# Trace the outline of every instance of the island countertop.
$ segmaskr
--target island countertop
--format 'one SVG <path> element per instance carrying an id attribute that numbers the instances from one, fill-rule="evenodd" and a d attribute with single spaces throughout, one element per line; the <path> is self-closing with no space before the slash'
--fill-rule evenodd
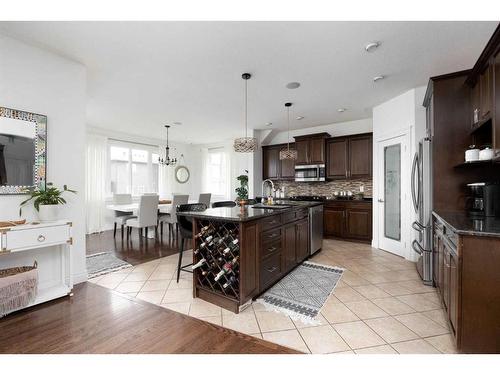
<path id="1" fill-rule="evenodd" d="M 464 212 L 448 211 L 440 211 L 438 212 L 434 211 L 433 215 L 447 224 L 452 227 L 455 232 L 460 235 L 479 236 L 496 237 L 500 238 L 500 218 L 491 217 L 475 218 L 471 217 Z"/>
<path id="2" fill-rule="evenodd" d="M 307 208 L 323 204 L 323 202 L 308 202 L 280 200 L 280 204 L 285 204 L 291 206 L 286 208 L 273 208 L 271 205 L 269 209 L 256 208 L 252 208 L 253 205 L 249 205 L 242 210 L 240 207 L 225 207 L 209 208 L 205 211 L 189 212 L 179 212 L 178 215 L 187 216 L 202 219 L 210 219 L 237 222 L 245 222 L 263 218 L 284 213 L 302 208 Z"/>

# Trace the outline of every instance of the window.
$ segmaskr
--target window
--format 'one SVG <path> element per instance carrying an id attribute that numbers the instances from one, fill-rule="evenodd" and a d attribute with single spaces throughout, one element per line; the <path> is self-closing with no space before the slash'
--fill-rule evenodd
<path id="1" fill-rule="evenodd" d="M 223 199 L 227 199 L 229 195 L 228 187 L 229 183 L 228 171 L 229 167 L 226 152 L 222 149 L 209 149 L 205 161 L 205 184 L 204 188 L 208 191 L 212 193 L 212 195 Z"/>
<path id="2" fill-rule="evenodd" d="M 113 141 L 109 141 L 109 163 L 108 186 L 107 193 L 109 196 L 115 193 L 123 193 L 138 196 L 145 193 L 158 192 L 158 177 L 159 173 L 158 154 L 156 148 L 132 143 Z"/>

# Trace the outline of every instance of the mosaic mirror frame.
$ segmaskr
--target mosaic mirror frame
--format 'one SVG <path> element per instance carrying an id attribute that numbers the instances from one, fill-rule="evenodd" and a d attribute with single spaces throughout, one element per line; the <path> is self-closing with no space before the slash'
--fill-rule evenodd
<path id="1" fill-rule="evenodd" d="M 2 107 L 0 105 L 0 118 L 2 117 L 34 123 L 35 127 L 34 148 L 35 151 L 33 156 L 34 160 L 33 169 L 33 182 L 31 186 L 13 185 L 0 185 L 0 195 L 27 194 L 26 189 L 32 188 L 39 189 L 46 189 L 46 183 L 47 133 L 47 116 L 29 112 Z"/>

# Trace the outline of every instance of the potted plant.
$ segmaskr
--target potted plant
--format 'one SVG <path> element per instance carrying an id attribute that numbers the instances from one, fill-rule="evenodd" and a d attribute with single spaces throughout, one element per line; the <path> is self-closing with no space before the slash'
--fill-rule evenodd
<path id="1" fill-rule="evenodd" d="M 33 200 L 33 204 L 38 214 L 39 220 L 43 222 L 48 221 L 54 221 L 58 219 L 59 209 L 59 204 L 66 204 L 66 200 L 61 196 L 65 192 L 77 193 L 74 190 L 68 189 L 67 185 L 63 185 L 63 190 L 53 187 L 53 183 L 47 183 L 45 189 L 31 188 L 24 190 L 31 196 L 21 203 L 19 214 L 21 215 L 23 206 Z"/>
<path id="2" fill-rule="evenodd" d="M 240 186 L 237 188 L 235 190 L 237 194 L 237 201 L 240 206 L 245 206 L 248 202 L 248 170 L 244 170 L 246 174 L 243 174 L 237 177 L 237 179 L 240 183 Z"/>

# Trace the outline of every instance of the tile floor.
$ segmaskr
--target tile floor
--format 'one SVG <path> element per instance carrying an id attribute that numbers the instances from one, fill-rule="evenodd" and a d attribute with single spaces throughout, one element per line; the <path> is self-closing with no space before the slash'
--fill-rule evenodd
<path id="1" fill-rule="evenodd" d="M 455 349 L 441 303 L 434 288 L 422 284 L 413 263 L 368 245 L 334 240 L 325 240 L 323 250 L 311 260 L 315 262 L 345 268 L 344 275 L 318 316 L 319 323 L 313 326 L 292 320 L 283 314 L 266 310 L 262 304 L 255 303 L 239 314 L 235 314 L 207 302 L 192 297 L 192 274 L 183 272 L 179 283 L 175 281 L 177 255 L 154 260 L 128 269 L 114 272 L 88 281 L 178 312 L 308 353 L 352 353 L 363 354 L 428 353 L 454 353 Z M 190 259 L 191 253 L 187 252 L 185 259 Z"/>

